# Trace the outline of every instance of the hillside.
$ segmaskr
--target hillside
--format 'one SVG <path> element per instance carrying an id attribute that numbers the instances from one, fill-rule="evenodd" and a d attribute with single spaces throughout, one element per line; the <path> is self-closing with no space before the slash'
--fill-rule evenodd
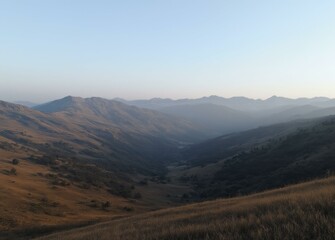
<path id="1" fill-rule="evenodd" d="M 147 174 L 161 174 L 165 171 L 163 162 L 178 158 L 178 146 L 195 141 L 199 141 L 203 136 L 197 128 L 185 121 L 153 111 L 129 106 L 118 102 L 95 98 L 87 99 L 68 97 L 36 107 L 39 111 L 31 109 L 18 105 L 2 102 L 0 106 L 0 116 L 2 123 L 0 127 L 0 135 L 6 139 L 36 150 L 41 154 L 66 158 L 75 158 L 90 162 L 99 163 L 105 167 L 126 171 L 137 171 Z"/>
<path id="2" fill-rule="evenodd" d="M 69 240 L 89 240 L 93 239 L 136 240 L 144 239 L 153 240 L 210 239 L 224 239 L 239 240 L 252 239 L 256 240 L 271 239 L 294 239 L 317 239 L 328 240 L 333 239 L 335 232 L 335 207 L 334 203 L 335 185 L 335 178 L 331 177 L 326 179 L 309 182 L 249 196 L 211 201 L 195 204 L 138 215 L 133 217 L 116 220 L 105 223 L 39 238 L 41 240 L 54 240 L 58 239 Z"/>
<path id="3" fill-rule="evenodd" d="M 19 105 L 0 101 L 0 196 L 2 200 L 0 208 L 0 227 L 3 237 L 37 236 L 41 234 L 102 221 L 134 215 L 154 210 L 222 197 L 244 195 L 285 186 L 291 184 L 328 175 L 335 171 L 335 166 L 332 160 L 335 156 L 334 148 L 335 118 L 330 116 L 325 118 L 293 121 L 230 134 L 203 142 L 190 145 L 191 141 L 196 142 L 203 137 L 202 132 L 194 125 L 185 120 L 147 109 L 142 109 L 114 101 L 98 98 L 81 98 L 67 97 L 32 109 Z M 208 111 L 221 117 L 215 110 L 224 106 L 210 105 Z M 314 107 L 301 106 L 301 112 L 320 111 Z"/>
<path id="4" fill-rule="evenodd" d="M 213 191 L 221 192 L 218 194 L 230 195 L 238 192 L 244 194 L 282 186 L 304 180 L 323 176 L 328 173 L 335 171 L 335 163 L 333 160 L 335 156 L 335 120 L 333 117 L 315 124 L 313 127 L 303 128 L 282 138 L 276 139 L 263 146 L 253 148 L 251 151 L 240 154 L 234 158 L 226 161 L 223 167 L 217 173 L 215 177 L 216 181 L 215 186 L 220 186 Z"/>
<path id="5" fill-rule="evenodd" d="M 119 117 L 121 124 L 111 117 L 115 108 L 111 102 L 112 107 L 105 106 L 110 114 L 103 112 L 103 108 L 90 108 L 101 112 L 101 116 L 97 113 L 89 112 L 85 104 L 79 108 L 71 103 L 72 108 L 60 108 L 58 112 L 46 113 L 18 105 L 0 101 L 0 199 L 0 230 L 2 234 L 14 232 L 42 232 L 57 228 L 61 229 L 91 221 L 99 221 L 122 215 L 131 215 L 135 213 L 173 205 L 180 204 L 179 199 L 167 198 L 167 193 L 173 193 L 180 195 L 189 190 L 187 186 L 177 185 L 167 182 L 165 176 L 166 170 L 166 161 L 179 159 L 179 145 L 186 133 L 192 133 L 192 127 L 188 127 L 188 123 L 157 113 L 132 107 L 116 103 L 117 109 L 115 115 Z M 166 128 L 167 134 L 157 135 L 162 128 Z M 131 121 L 137 121 L 138 127 L 126 123 Z M 108 102 L 94 100 L 95 104 L 103 104 Z M 69 100 L 82 102 L 83 99 L 67 99 L 63 103 Z M 117 125 L 125 124 L 129 127 L 121 127 Z M 88 111 L 86 115 L 83 110 Z"/>
<path id="6" fill-rule="evenodd" d="M 200 198 L 213 198 L 225 196 L 230 196 L 243 195 L 284 186 L 290 184 L 306 180 L 324 176 L 335 171 L 335 163 L 333 160 L 335 156 L 335 117 L 328 117 L 316 120 L 301 121 L 260 128 L 242 133 L 230 135 L 215 139 L 186 149 L 184 153 L 186 157 L 185 167 L 180 171 L 179 175 L 184 181 L 194 185 L 195 190 Z"/>
<path id="7" fill-rule="evenodd" d="M 66 171 L 60 172 L 54 170 L 48 166 L 37 164 L 27 160 L 21 160 L 27 156 L 24 151 L 17 150 L 15 155 L 0 149 L 0 216 L 0 239 L 17 239 L 18 236 L 25 236 L 24 239 L 31 235 L 38 233 L 47 232 L 57 229 L 66 229 L 80 225 L 87 225 L 88 223 L 104 221 L 120 216 L 126 216 L 147 210 L 145 206 L 126 198 L 117 193 L 113 194 L 110 193 L 108 187 L 103 185 L 97 177 L 94 184 L 95 185 L 86 183 L 85 178 L 71 179 L 66 176 L 70 173 Z M 13 165 L 11 158 L 20 159 L 18 164 Z M 126 182 L 114 177 L 119 183 L 126 184 Z M 77 168 L 73 166 L 72 171 L 79 172 Z M 131 212 L 124 209 L 126 207 L 133 210 Z M 105 204 L 110 202 L 110 206 Z M 94 174 L 100 174 L 98 171 Z"/>
<path id="8" fill-rule="evenodd" d="M 75 131 L 83 135 L 74 141 L 86 148 L 80 152 L 81 156 L 89 157 L 95 161 L 99 160 L 105 167 L 116 168 L 126 171 L 139 171 L 145 174 L 163 174 L 165 170 L 164 162 L 177 159 L 180 145 L 189 144 L 195 141 L 199 141 L 205 137 L 199 128 L 186 121 L 154 111 L 131 106 L 115 101 L 98 98 L 90 98 L 86 99 L 82 98 L 69 96 L 52 102 L 35 107 L 36 110 L 43 112 L 56 119 L 60 119 L 67 123 L 63 126 L 73 133 Z"/>
<path id="9" fill-rule="evenodd" d="M 211 163 L 214 163 L 227 158 L 258 145 L 266 144 L 269 140 L 283 136 L 284 136 L 295 131 L 299 128 L 312 126 L 315 124 L 315 120 L 299 120 L 256 128 L 251 130 L 234 133 L 225 135 L 199 143 L 187 147 L 183 150 L 184 160 L 187 165 L 195 166 L 204 165 Z"/>
<path id="10" fill-rule="evenodd" d="M 107 127 L 129 132 L 142 133 L 163 137 L 169 137 L 176 141 L 192 141 L 202 139 L 201 132 L 191 125 L 190 122 L 184 121 L 179 118 L 169 116 L 156 111 L 130 106 L 119 102 L 96 97 L 90 98 L 84 98 L 68 96 L 62 99 L 57 100 L 41 105 L 34 107 L 34 109 L 51 115 L 69 119 L 73 122 L 87 126 L 97 127 L 97 124 Z"/>
<path id="11" fill-rule="evenodd" d="M 132 175 L 133 179 L 121 172 L 105 170 L 92 165 L 76 163 L 61 158 L 52 163 L 48 163 L 48 159 L 43 157 L 39 160 L 44 162 L 36 162 L 29 159 L 30 151 L 15 144 L 0 144 L 0 239 L 25 239 L 29 237 L 90 224 L 145 212 L 161 208 L 174 206 L 182 204 L 181 200 L 165 196 L 176 194 L 180 195 L 191 190 L 185 186 L 169 183 L 161 183 L 155 178 L 148 178 L 144 184 L 141 176 Z M 17 159 L 18 163 L 13 165 L 13 159 Z"/>

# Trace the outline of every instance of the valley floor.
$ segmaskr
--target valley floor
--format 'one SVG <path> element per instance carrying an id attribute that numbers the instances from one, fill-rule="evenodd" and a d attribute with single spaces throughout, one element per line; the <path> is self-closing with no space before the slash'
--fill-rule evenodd
<path id="1" fill-rule="evenodd" d="M 248 196 L 211 201 L 151 212 L 78 229 L 39 238 L 39 240 L 73 240 L 77 239 L 86 240 L 140 240 L 144 239 L 149 240 L 158 239 L 162 240 L 203 239 L 242 239 L 315 239 L 326 240 L 334 239 L 335 233 L 335 177 L 328 178 L 291 186 Z"/>

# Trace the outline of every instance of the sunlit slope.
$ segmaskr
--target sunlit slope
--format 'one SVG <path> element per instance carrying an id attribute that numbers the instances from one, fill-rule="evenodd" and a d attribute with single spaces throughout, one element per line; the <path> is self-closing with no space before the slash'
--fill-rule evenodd
<path id="1" fill-rule="evenodd" d="M 66 224 L 70 226 L 74 225 L 87 221 L 98 221 L 131 214 L 142 209 L 136 201 L 131 201 L 116 194 L 111 194 L 105 186 L 91 186 L 78 181 L 71 181 L 61 173 L 54 171 L 47 166 L 35 164 L 26 160 L 22 160 L 26 153 L 23 151 L 17 151 L 17 153 L 7 152 L 0 149 L 0 239 L 12 236 L 14 236 L 8 239 L 17 239 L 18 235 L 13 232 L 26 230 L 25 239 L 33 232 L 42 232 L 47 229 Z M 20 159 L 17 165 L 12 164 L 12 158 Z M 134 210 L 132 212 L 126 211 L 123 207 L 130 207 Z M 103 205 L 106 201 L 111 203 L 109 207 Z"/>
<path id="2" fill-rule="evenodd" d="M 100 239 L 104 240 L 111 239 L 115 240 L 158 239 L 162 240 L 187 239 L 332 239 L 335 235 L 335 177 L 330 177 L 325 179 L 309 182 L 249 196 L 211 201 L 158 211 L 88 227 L 48 236 L 40 239 L 47 240 L 54 240 L 58 239 L 71 240 L 79 239 L 86 240 Z"/>

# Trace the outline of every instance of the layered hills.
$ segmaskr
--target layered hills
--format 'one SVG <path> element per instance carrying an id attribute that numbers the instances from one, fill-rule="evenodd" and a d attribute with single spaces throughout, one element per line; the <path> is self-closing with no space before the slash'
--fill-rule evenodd
<path id="1" fill-rule="evenodd" d="M 212 137 L 216 137 L 221 135 L 250 129 L 266 125 L 270 125 L 300 119 L 306 119 L 331 115 L 335 113 L 335 100 L 323 97 L 293 99 L 274 96 L 265 100 L 257 99 L 252 99 L 244 97 L 237 97 L 227 98 L 214 96 L 195 99 L 181 99 L 177 100 L 156 98 L 148 100 L 136 100 L 128 101 L 121 99 L 115 99 L 125 103 L 143 108 L 154 109 L 161 112 L 185 119 L 206 129 L 208 134 Z"/>
<path id="2" fill-rule="evenodd" d="M 245 195 L 331 175 L 335 169 L 333 161 L 335 156 L 334 147 L 335 117 L 331 116 L 334 110 L 331 99 L 322 98 L 293 100 L 275 97 L 265 101 L 242 98 L 224 99 L 212 97 L 195 100 L 191 103 L 187 100 L 165 100 L 139 101 L 143 105 L 150 103 L 156 106 L 144 108 L 120 101 L 97 98 L 83 98 L 70 96 L 31 108 L 0 101 L 0 184 L 1 189 L 0 228 L 5 234 L 0 237 L 24 238 L 89 223 L 137 214 L 156 209 L 213 199 Z M 253 103 L 263 107 L 261 112 Z M 204 218 L 210 210 L 206 209 L 203 213 Z M 221 200 L 225 206 L 227 200 Z M 184 236 L 193 236 L 191 232 Z M 225 106 L 221 102 L 230 103 Z M 168 223 L 172 227 L 174 221 Z"/>
<path id="3" fill-rule="evenodd" d="M 0 101 L 0 194 L 2 200 L 0 206 L 0 231 L 19 231 L 14 238 L 29 232 L 33 235 L 37 232 L 51 231 L 56 225 L 65 227 L 120 215 L 125 215 L 169 205 L 177 201 L 166 197 L 167 192 L 185 192 L 184 188 L 166 183 L 167 161 L 179 159 L 179 147 L 194 141 L 198 141 L 203 137 L 196 127 L 186 121 L 150 110 L 130 106 L 117 102 L 96 98 L 88 99 L 68 97 L 32 109 L 19 105 Z M 155 192 L 153 197 L 151 191 Z"/>
<path id="4" fill-rule="evenodd" d="M 110 164 L 119 168 L 127 166 L 129 168 L 136 167 L 147 171 L 150 167 L 141 167 L 149 164 L 150 160 L 156 159 L 151 163 L 153 171 L 164 159 L 169 158 L 169 153 L 174 153 L 170 148 L 175 148 L 184 142 L 197 141 L 203 137 L 200 132 L 188 122 L 153 111 L 130 106 L 118 102 L 97 98 L 86 99 L 69 97 L 42 105 L 31 109 L 18 105 L 1 102 L 1 118 L 2 122 L 0 136 L 36 149 L 48 155 L 57 153 L 58 156 L 82 158 L 88 160 L 92 160 Z M 159 154 L 159 161 L 157 161 L 157 154 Z"/>

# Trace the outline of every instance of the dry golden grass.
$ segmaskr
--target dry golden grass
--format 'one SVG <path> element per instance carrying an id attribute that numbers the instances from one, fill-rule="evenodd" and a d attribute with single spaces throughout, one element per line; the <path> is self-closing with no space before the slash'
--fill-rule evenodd
<path id="1" fill-rule="evenodd" d="M 162 240 L 201 239 L 280 239 L 335 239 L 335 176 L 329 178 L 292 186 L 249 196 L 212 201 L 148 213 L 95 225 L 52 235 L 40 238 L 40 240 L 72 240 L 76 239 L 87 240 L 129 240 L 158 239 Z"/>
<path id="2" fill-rule="evenodd" d="M 82 223 L 80 222 L 109 220 L 121 216 L 128 216 L 137 212 L 145 211 L 134 203 L 123 198 L 112 195 L 104 189 L 94 188 L 84 189 L 71 184 L 67 186 L 54 186 L 46 176 L 47 173 L 54 174 L 47 166 L 39 165 L 21 159 L 24 158 L 24 153 L 17 153 L 7 152 L 0 149 L 0 240 L 4 232 L 19 231 L 23 229 L 54 227 L 58 225 L 75 224 Z M 94 198 L 98 205 L 107 201 L 111 201 L 111 207 L 102 210 L 100 206 L 96 207 L 89 206 Z M 18 165 L 13 165 L 10 160 L 18 157 L 20 161 Z M 126 206 L 134 208 L 135 212 L 127 212 L 122 208 Z M 17 171 L 17 175 L 7 174 L 13 166 Z"/>
<path id="3" fill-rule="evenodd" d="M 188 188 L 171 184 L 160 184 L 152 182 L 145 186 L 137 186 L 136 190 L 142 194 L 142 199 L 128 199 L 108 193 L 108 189 L 92 186 L 88 189 L 79 187 L 80 183 L 72 182 L 68 186 L 54 185 L 51 179 L 47 177 L 48 174 L 57 175 L 50 167 L 43 165 L 39 165 L 24 159 L 34 152 L 22 150 L 18 147 L 14 152 L 0 149 L 0 239 L 27 239 L 33 236 L 40 236 L 44 234 L 99 222 L 104 222 L 112 219 L 116 219 L 150 211 L 156 209 L 174 206 L 177 204 L 165 196 L 169 193 L 181 194 L 188 190 Z M 108 209 L 103 209 L 100 205 L 108 201 L 112 204 Z M 13 165 L 11 161 L 15 158 L 20 160 L 18 165 Z M 17 175 L 9 174 L 12 168 L 16 169 Z"/>

